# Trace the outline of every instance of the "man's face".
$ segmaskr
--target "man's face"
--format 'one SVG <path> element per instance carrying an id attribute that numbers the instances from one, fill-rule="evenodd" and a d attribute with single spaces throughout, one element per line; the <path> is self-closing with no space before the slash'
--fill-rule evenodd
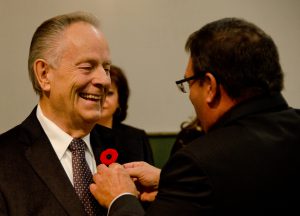
<path id="1" fill-rule="evenodd" d="M 62 53 L 61 57 L 58 62 L 54 67 L 50 67 L 48 74 L 47 73 L 50 84 L 50 91 L 45 93 L 49 99 L 46 105 L 46 113 L 48 117 L 66 131 L 72 129 L 76 130 L 85 128 L 95 124 L 101 115 L 101 109 L 107 87 L 109 89 L 110 81 L 109 73 L 110 65 L 110 58 L 108 45 L 101 32 L 87 23 L 80 22 L 73 24 L 66 29 L 61 39 Z"/>

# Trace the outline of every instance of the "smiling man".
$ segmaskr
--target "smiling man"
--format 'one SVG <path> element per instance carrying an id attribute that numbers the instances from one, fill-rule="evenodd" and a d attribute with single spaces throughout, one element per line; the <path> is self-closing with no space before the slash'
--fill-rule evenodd
<path id="1" fill-rule="evenodd" d="M 96 170 L 96 166 L 99 162 L 99 141 L 90 132 L 100 117 L 102 105 L 108 88 L 110 84 L 110 55 L 107 42 L 99 27 L 98 20 L 90 14 L 79 12 L 53 17 L 40 25 L 33 36 L 30 47 L 28 64 L 29 74 L 35 91 L 39 96 L 39 102 L 27 119 L 19 125 L 0 136 L 0 215 L 101 215 L 107 212 L 97 204 L 89 191 L 88 187 L 92 180 L 92 175 Z"/>

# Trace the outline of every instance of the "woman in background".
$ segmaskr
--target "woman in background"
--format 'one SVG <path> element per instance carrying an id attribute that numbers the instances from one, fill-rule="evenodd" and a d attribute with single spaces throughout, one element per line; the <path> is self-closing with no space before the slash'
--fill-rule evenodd
<path id="1" fill-rule="evenodd" d="M 118 157 L 115 162 L 121 163 L 121 164 L 134 161 L 145 161 L 151 164 L 154 164 L 152 151 L 147 134 L 144 130 L 133 127 L 122 123 L 126 118 L 128 106 L 128 100 L 130 92 L 127 79 L 121 68 L 111 65 L 110 72 L 111 82 L 111 86 L 107 94 L 103 107 L 101 117 L 98 123 L 95 127 L 95 131 L 98 133 L 103 145 L 101 148 L 104 151 L 110 148 L 115 149 L 118 153 Z M 107 156 L 111 158 L 111 155 Z"/>

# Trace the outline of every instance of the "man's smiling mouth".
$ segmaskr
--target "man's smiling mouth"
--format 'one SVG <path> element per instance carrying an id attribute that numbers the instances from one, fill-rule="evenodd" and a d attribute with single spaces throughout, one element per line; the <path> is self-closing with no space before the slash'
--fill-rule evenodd
<path id="1" fill-rule="evenodd" d="M 84 93 L 80 93 L 79 96 L 84 99 L 93 101 L 97 101 L 101 100 L 102 97 L 99 95 Z"/>

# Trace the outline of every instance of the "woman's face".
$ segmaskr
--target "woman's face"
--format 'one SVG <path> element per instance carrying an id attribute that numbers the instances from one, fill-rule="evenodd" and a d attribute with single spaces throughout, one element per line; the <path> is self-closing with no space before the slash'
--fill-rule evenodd
<path id="1" fill-rule="evenodd" d="M 108 92 L 103 106 L 101 115 L 101 119 L 112 119 L 113 117 L 113 115 L 119 106 L 118 99 L 119 98 L 118 94 L 118 90 L 115 84 L 115 83 L 112 82 Z"/>

